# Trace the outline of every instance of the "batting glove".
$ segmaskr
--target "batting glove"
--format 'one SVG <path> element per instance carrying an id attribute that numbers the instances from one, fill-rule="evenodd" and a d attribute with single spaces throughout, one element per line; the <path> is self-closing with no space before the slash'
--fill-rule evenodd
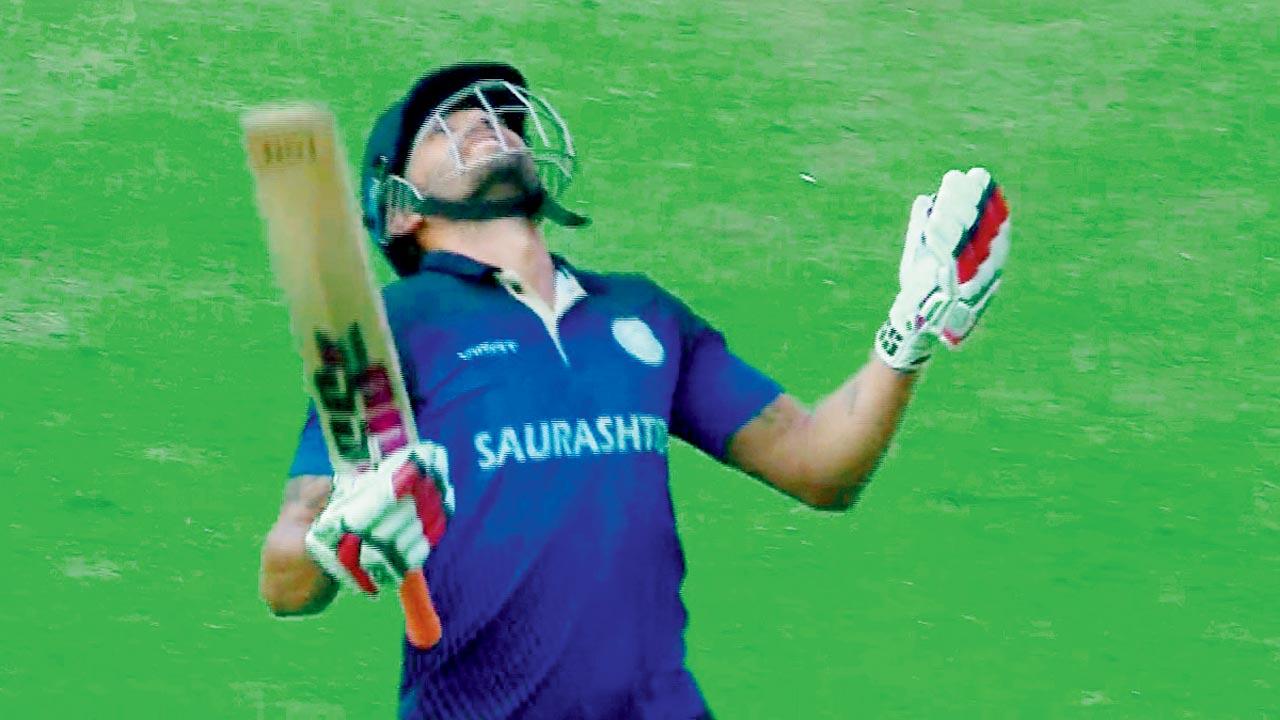
<path id="1" fill-rule="evenodd" d="M 334 489 L 328 504 L 312 524 L 306 536 L 306 547 L 313 560 L 327 573 L 351 589 L 375 596 L 383 586 L 398 587 L 407 571 L 422 568 L 432 548 L 438 544 L 454 508 L 454 492 L 448 478 L 447 453 L 441 445 L 425 441 L 388 455 L 374 470 L 352 476 L 339 474 L 334 480 Z"/>
<path id="2" fill-rule="evenodd" d="M 939 338 L 950 350 L 959 347 L 970 334 L 999 287 L 1010 244 L 1010 213 L 1002 192 L 985 169 L 974 168 L 965 173 L 953 170 L 946 174 L 936 195 L 917 197 L 911 211 L 899 272 L 900 290 L 890 310 L 889 317 L 876 333 L 875 352 L 888 365 L 902 372 L 913 372 L 925 366 Z"/>

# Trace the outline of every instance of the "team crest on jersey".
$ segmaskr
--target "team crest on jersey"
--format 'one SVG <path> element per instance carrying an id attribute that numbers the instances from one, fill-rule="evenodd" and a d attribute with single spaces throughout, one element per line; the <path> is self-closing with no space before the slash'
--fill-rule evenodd
<path id="1" fill-rule="evenodd" d="M 612 324 L 612 334 L 621 347 L 634 357 L 649 366 L 656 367 L 661 365 L 665 356 L 664 348 L 651 329 L 642 319 L 634 317 L 616 318 Z"/>

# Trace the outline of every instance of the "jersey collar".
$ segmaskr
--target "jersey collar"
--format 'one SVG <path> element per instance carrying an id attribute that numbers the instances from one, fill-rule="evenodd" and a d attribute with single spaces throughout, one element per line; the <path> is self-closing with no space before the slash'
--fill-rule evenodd
<path id="1" fill-rule="evenodd" d="M 491 279 L 501 272 L 499 268 L 460 254 L 441 250 L 433 250 L 424 254 L 420 266 L 420 270 L 438 272 L 472 280 Z M 563 257 L 555 253 L 550 253 L 557 275 L 566 274 L 576 283 L 576 271 Z M 581 286 L 578 286 L 578 292 L 582 292 Z"/>
<path id="2" fill-rule="evenodd" d="M 439 272 L 473 280 L 478 280 L 492 277 L 499 269 L 466 256 L 451 252 L 439 250 L 434 250 L 424 254 L 420 266 L 421 271 Z"/>

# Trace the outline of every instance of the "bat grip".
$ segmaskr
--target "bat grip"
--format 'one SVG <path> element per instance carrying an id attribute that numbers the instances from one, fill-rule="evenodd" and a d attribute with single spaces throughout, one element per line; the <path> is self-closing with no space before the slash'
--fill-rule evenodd
<path id="1" fill-rule="evenodd" d="M 400 589 L 400 598 L 405 618 L 406 635 L 413 646 L 420 650 L 430 649 L 438 643 L 442 634 L 441 622 L 431 600 L 423 571 L 418 568 L 405 573 Z"/>

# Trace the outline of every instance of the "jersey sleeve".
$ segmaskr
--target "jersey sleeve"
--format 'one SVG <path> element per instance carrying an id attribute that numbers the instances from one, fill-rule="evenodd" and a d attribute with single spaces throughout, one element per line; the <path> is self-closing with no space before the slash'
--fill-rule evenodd
<path id="1" fill-rule="evenodd" d="M 322 430 L 320 426 L 314 404 L 309 404 L 306 419 L 301 430 L 297 447 L 288 473 L 289 477 L 304 475 L 331 475 L 333 471 L 328 455 Z"/>
<path id="2" fill-rule="evenodd" d="M 679 372 L 672 408 L 672 433 L 723 462 L 732 436 L 756 416 L 783 392 L 782 387 L 774 380 L 739 357 L 730 350 L 722 334 L 678 300 L 670 298 L 678 315 L 681 338 L 681 352 Z"/>

